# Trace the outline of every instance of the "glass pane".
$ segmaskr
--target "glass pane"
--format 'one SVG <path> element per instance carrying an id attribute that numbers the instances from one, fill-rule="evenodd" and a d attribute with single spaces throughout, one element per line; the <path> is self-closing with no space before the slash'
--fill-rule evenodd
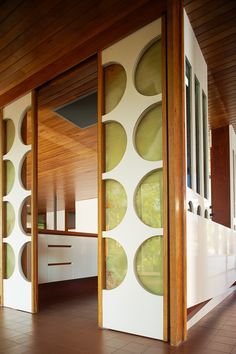
<path id="1" fill-rule="evenodd" d="M 135 142 L 137 151 L 141 157 L 145 159 L 145 160 L 154 161 L 162 160 L 162 111 L 161 104 L 153 108 L 146 113 L 141 120 L 137 128 L 135 136 Z"/>
<path id="2" fill-rule="evenodd" d="M 104 79 L 105 101 L 105 114 L 109 113 L 111 111 L 117 106 L 121 99 L 125 91 L 127 78 L 126 77 L 126 73 L 124 69 L 121 65 L 117 64 L 113 64 L 104 68 Z"/>
<path id="3" fill-rule="evenodd" d="M 110 179 L 105 181 L 105 195 L 106 199 L 105 203 L 106 207 L 106 230 L 110 230 L 116 227 L 122 220 L 126 212 L 127 206 L 127 198 L 126 193 L 122 185 L 118 182 L 114 180 Z"/>
<path id="4" fill-rule="evenodd" d="M 8 237 L 12 232 L 15 224 L 15 214 L 14 209 L 11 203 L 7 202 L 4 202 L 3 205 L 5 215 L 4 219 L 6 224 L 4 226 L 4 233 L 3 231 L 4 237 Z"/>
<path id="5" fill-rule="evenodd" d="M 208 132 L 207 113 L 207 99 L 205 94 L 203 90 L 202 92 L 202 118 L 203 138 L 203 163 L 204 183 L 204 196 L 207 200 L 208 198 L 208 182 L 209 184 L 208 178 L 209 180 L 208 174 L 209 176 L 208 169 Z"/>
<path id="6" fill-rule="evenodd" d="M 5 173 L 4 177 L 5 177 L 4 185 L 5 195 L 9 194 L 12 189 L 14 183 L 15 177 L 15 169 L 13 163 L 9 160 L 5 160 L 4 163 L 4 169 Z"/>
<path id="7" fill-rule="evenodd" d="M 105 124 L 105 141 L 106 147 L 105 145 L 106 157 L 106 172 L 110 171 L 111 170 L 118 165 L 122 158 L 125 152 L 127 143 L 127 139 L 125 131 L 121 124 L 112 121 Z"/>
<path id="8" fill-rule="evenodd" d="M 187 59 L 186 58 L 185 65 L 186 69 L 185 76 L 185 88 L 186 98 L 185 103 L 186 107 L 185 108 L 186 112 L 187 138 L 187 186 L 192 189 L 192 119 L 191 98 L 192 77 L 191 67 Z"/>
<path id="9" fill-rule="evenodd" d="M 161 39 L 159 39 L 150 46 L 145 52 L 142 56 L 138 64 L 135 75 L 135 85 L 137 90 L 142 94 L 147 96 L 151 96 L 162 92 L 162 81 L 161 77 L 162 73 L 162 50 Z"/>
<path id="10" fill-rule="evenodd" d="M 106 250 L 106 289 L 113 289 L 120 285 L 121 283 L 124 279 L 126 275 L 127 271 L 127 257 L 123 248 L 118 242 L 112 239 L 108 238 L 105 240 Z"/>
<path id="11" fill-rule="evenodd" d="M 5 141 L 5 145 L 4 154 L 8 153 L 10 150 L 13 144 L 15 137 L 15 127 L 13 121 L 11 119 L 7 119 L 3 121 L 4 123 L 4 131 L 6 139 Z"/>
<path id="12" fill-rule="evenodd" d="M 14 271 L 15 265 L 15 257 L 14 252 L 12 248 L 9 244 L 5 243 L 3 243 L 3 259 L 4 279 L 9 279 L 12 275 Z"/>
<path id="13" fill-rule="evenodd" d="M 195 75 L 195 125 L 196 145 L 196 190 L 200 195 L 200 165 L 201 163 L 200 158 L 200 154 L 199 152 L 201 147 L 200 130 L 200 84 L 198 80 Z"/>
<path id="14" fill-rule="evenodd" d="M 23 249 L 21 257 L 21 265 L 23 273 L 25 277 L 28 281 L 31 281 L 31 243 L 29 242 L 27 243 L 26 243 Z"/>
<path id="15" fill-rule="evenodd" d="M 152 293 L 159 295 L 163 295 L 163 240 L 162 236 L 155 236 L 145 241 L 139 248 L 136 257 L 135 262 L 136 274 L 138 279 L 140 283 L 144 288 Z"/>
<path id="16" fill-rule="evenodd" d="M 24 188 L 28 190 L 31 190 L 31 171 L 32 157 L 32 153 L 30 152 L 29 151 L 26 155 L 26 156 L 22 165 L 21 174 L 21 180 Z"/>
<path id="17" fill-rule="evenodd" d="M 163 175 L 162 170 L 156 170 L 149 174 L 143 179 L 138 187 L 135 198 L 136 212 L 140 219 L 147 225 L 153 227 L 160 228 L 162 227 L 163 211 Z"/>
<path id="18" fill-rule="evenodd" d="M 26 112 L 22 122 L 21 128 L 21 132 L 22 142 L 26 145 L 31 145 L 32 143 L 32 135 L 31 118 L 31 110 L 30 110 Z"/>

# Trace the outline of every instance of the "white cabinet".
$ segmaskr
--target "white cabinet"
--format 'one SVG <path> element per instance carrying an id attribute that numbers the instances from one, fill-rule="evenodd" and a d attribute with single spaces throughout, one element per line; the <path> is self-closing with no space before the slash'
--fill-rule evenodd
<path id="1" fill-rule="evenodd" d="M 71 236 L 39 234 L 38 241 L 38 247 L 39 283 L 45 283 L 73 279 L 97 276 L 97 238 L 93 237 L 79 237 Z"/>

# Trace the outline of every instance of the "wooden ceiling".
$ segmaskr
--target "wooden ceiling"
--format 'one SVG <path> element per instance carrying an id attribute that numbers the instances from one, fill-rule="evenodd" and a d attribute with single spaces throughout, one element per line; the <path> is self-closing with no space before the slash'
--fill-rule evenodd
<path id="1" fill-rule="evenodd" d="M 147 0 L 69 0 L 0 0 L 0 107 L 8 103 L 28 91 L 39 86 L 77 64 L 85 58 L 95 54 L 98 50 L 107 46 L 116 40 L 160 16 L 165 6 L 165 1 Z"/>
<path id="2" fill-rule="evenodd" d="M 82 130 L 53 112 L 55 108 L 59 107 L 87 94 L 97 90 L 97 63 L 96 56 L 87 60 L 77 67 L 69 71 L 41 87 L 38 91 L 38 123 L 38 169 L 39 211 L 53 210 L 53 206 L 54 198 L 57 197 L 57 206 L 59 210 L 64 209 L 73 209 L 75 206 L 75 200 L 89 199 L 97 196 L 97 125 Z"/>
<path id="3" fill-rule="evenodd" d="M 45 157 L 39 160 L 39 188 L 40 208 L 44 210 L 46 203 L 51 203 L 57 189 L 60 203 L 63 203 L 64 195 L 67 208 L 73 207 L 75 178 L 84 189 L 77 188 L 78 198 L 86 198 L 96 195 L 96 133 L 96 126 L 82 131 L 55 115 L 52 110 L 96 88 L 96 60 L 93 58 L 83 63 L 83 73 L 78 67 L 67 74 L 52 80 L 64 71 L 78 64 L 83 59 L 95 54 L 99 48 L 105 47 L 124 35 L 155 19 L 165 10 L 165 1 L 151 0 L 88 0 L 84 1 L 72 0 L 65 1 L 59 0 L 0 0 L 0 106 L 4 105 L 33 88 L 37 87 L 51 80 L 48 84 L 41 87 L 39 91 L 39 149 Z M 231 123 L 236 128 L 236 0 L 184 0 L 186 10 L 208 65 L 209 75 L 209 116 L 211 128 Z M 55 190 L 51 187 L 49 181 L 54 181 L 56 185 Z M 47 175 L 46 171 L 49 167 L 53 172 Z M 46 195 L 51 195 L 50 200 L 45 201 Z M 84 151 L 90 159 L 83 157 Z"/>
<path id="4" fill-rule="evenodd" d="M 213 0 L 209 1 L 203 0 L 184 0 L 185 8 L 208 66 L 208 77 L 209 83 L 208 87 L 209 109 L 209 115 L 210 127 L 215 128 L 229 124 L 233 124 L 236 132 L 236 0 Z"/>

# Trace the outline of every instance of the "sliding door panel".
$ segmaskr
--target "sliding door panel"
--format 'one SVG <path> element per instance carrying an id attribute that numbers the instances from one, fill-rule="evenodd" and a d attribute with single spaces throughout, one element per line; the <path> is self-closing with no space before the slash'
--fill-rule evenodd
<path id="1" fill-rule="evenodd" d="M 37 226 L 36 222 L 37 210 L 37 178 L 36 139 L 37 133 L 36 110 L 34 93 L 29 93 L 16 101 L 4 107 L 2 112 L 1 133 L 3 140 L 2 163 L 3 167 L 2 172 L 2 211 L 1 215 L 3 228 L 2 233 L 3 270 L 2 274 L 3 280 L 3 306 L 30 312 L 37 312 Z"/>
<path id="2" fill-rule="evenodd" d="M 164 312 L 165 306 L 164 289 L 166 282 L 164 269 L 165 265 L 163 239 L 165 235 L 165 200 L 163 167 L 166 163 L 163 157 L 163 134 L 165 134 L 162 110 L 163 78 L 163 48 L 161 31 L 162 21 L 158 19 L 110 47 L 101 52 L 102 81 L 100 97 L 101 116 L 100 121 L 102 153 L 101 170 L 101 193 L 102 205 L 101 216 L 100 250 L 104 250 L 100 277 L 103 281 L 102 300 L 102 327 L 164 340 Z"/>

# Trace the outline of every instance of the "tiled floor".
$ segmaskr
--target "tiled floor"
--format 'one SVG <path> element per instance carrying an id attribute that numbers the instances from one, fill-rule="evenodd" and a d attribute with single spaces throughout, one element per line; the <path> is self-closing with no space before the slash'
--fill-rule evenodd
<path id="1" fill-rule="evenodd" d="M 167 344 L 154 340 L 107 330 L 98 330 L 96 321 L 97 315 L 96 295 L 92 294 L 88 295 L 81 295 L 79 299 L 72 299 L 44 307 L 38 315 L 33 315 L 5 308 L 0 310 L 0 354 L 95 354 L 108 354 L 112 353 L 119 354 L 141 353 L 150 354 L 165 354 L 169 353 L 173 354 L 202 354 L 225 353 L 236 353 L 236 293 L 234 293 L 213 311 L 189 331 L 188 339 L 184 344 L 177 348 L 171 347 Z"/>

